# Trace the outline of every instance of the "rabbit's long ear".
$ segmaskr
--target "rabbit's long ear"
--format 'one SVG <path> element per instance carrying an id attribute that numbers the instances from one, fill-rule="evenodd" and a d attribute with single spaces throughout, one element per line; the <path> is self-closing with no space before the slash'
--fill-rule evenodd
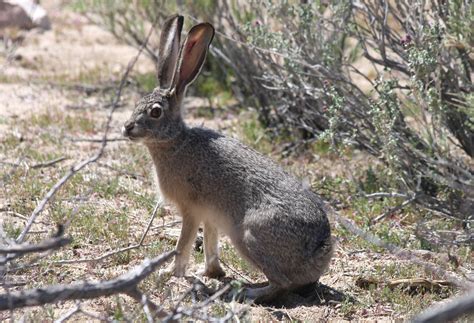
<path id="1" fill-rule="evenodd" d="M 190 30 L 181 50 L 179 63 L 174 82 L 177 95 L 182 94 L 188 85 L 196 78 L 200 71 L 205 60 L 208 48 L 214 36 L 214 29 L 212 25 L 208 23 L 202 23 L 197 25 L 196 25 Z"/>
<path id="2" fill-rule="evenodd" d="M 160 38 L 159 53 L 159 61 L 157 75 L 159 84 L 162 89 L 171 87 L 172 82 L 179 56 L 180 44 L 180 39 L 184 17 L 176 14 L 170 17 L 164 22 Z"/>

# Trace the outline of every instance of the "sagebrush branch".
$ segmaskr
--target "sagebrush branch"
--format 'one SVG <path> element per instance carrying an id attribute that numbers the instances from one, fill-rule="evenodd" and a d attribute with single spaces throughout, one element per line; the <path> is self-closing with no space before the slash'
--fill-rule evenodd
<path id="1" fill-rule="evenodd" d="M 138 284 L 152 273 L 165 262 L 175 255 L 176 251 L 170 251 L 150 260 L 146 259 L 143 263 L 130 271 L 112 280 L 93 283 L 87 282 L 65 285 L 67 284 L 54 285 L 43 288 L 38 288 L 27 290 L 12 292 L 0 295 L 0 310 L 11 310 L 19 308 L 55 303 L 62 301 L 68 300 L 89 299 L 121 293 L 127 294 L 136 290 Z"/>

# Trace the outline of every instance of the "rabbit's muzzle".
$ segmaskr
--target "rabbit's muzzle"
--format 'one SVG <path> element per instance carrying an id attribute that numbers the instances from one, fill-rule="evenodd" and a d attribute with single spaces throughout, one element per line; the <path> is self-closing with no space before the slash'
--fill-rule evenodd
<path id="1" fill-rule="evenodd" d="M 130 121 L 125 122 L 124 126 L 122 128 L 122 135 L 127 138 L 133 140 L 135 136 L 134 137 L 133 131 L 135 127 L 135 123 L 136 122 L 128 120 Z"/>

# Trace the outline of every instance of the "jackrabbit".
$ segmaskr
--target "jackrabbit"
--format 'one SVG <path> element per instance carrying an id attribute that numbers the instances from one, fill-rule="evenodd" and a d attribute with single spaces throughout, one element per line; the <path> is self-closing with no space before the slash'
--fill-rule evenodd
<path id="1" fill-rule="evenodd" d="M 196 24 L 189 32 L 182 46 L 179 44 L 184 17 L 175 14 L 164 23 L 160 40 L 158 74 L 159 87 L 139 101 L 130 119 L 123 125 L 123 135 L 133 141 L 143 142 L 153 158 L 161 194 L 176 206 L 182 217 L 182 229 L 176 248 L 178 252 L 169 270 L 176 276 L 183 276 L 199 226 L 204 223 L 205 276 L 217 277 L 225 275 L 218 261 L 218 231 L 225 233 L 243 257 L 265 274 L 269 282 L 267 287 L 246 289 L 244 297 L 259 301 L 269 301 L 279 294 L 317 282 L 330 260 L 332 253 L 330 226 L 320 198 L 268 158 L 235 140 L 208 129 L 188 127 L 183 121 L 182 102 L 187 87 L 198 75 L 205 60 L 208 48 L 214 36 L 214 27 L 208 23 Z"/>

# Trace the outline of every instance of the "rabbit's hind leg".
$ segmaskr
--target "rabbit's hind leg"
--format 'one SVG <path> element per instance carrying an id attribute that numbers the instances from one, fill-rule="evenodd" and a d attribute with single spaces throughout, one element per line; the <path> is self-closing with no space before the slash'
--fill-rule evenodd
<path id="1" fill-rule="evenodd" d="M 258 304 L 266 303 L 270 303 L 280 297 L 285 295 L 289 290 L 271 282 L 267 286 L 263 287 L 255 288 L 247 288 L 244 293 L 244 297 L 246 301 L 252 301 Z"/>

